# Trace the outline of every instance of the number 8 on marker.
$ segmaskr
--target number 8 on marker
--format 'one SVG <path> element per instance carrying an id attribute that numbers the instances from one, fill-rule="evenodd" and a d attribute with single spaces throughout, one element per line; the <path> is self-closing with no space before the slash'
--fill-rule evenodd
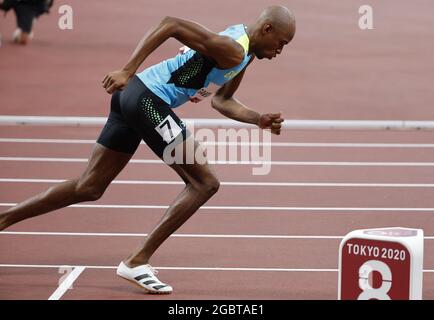
<path id="1" fill-rule="evenodd" d="M 361 290 L 362 288 L 362 293 L 358 296 L 357 300 L 368 300 L 372 299 L 383 300 L 392 300 L 388 295 L 392 285 L 392 274 L 390 269 L 386 263 L 376 260 L 369 260 L 362 265 L 359 269 L 359 286 Z M 375 289 L 370 284 L 369 280 L 372 275 L 374 271 L 380 272 L 382 279 L 382 283 L 380 287 Z"/>

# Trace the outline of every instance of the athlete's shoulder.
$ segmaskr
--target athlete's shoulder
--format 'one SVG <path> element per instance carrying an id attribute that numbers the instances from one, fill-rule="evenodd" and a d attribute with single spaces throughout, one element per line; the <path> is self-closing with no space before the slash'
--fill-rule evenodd
<path id="1" fill-rule="evenodd" d="M 232 25 L 228 27 L 223 31 L 219 33 L 219 34 L 227 36 L 231 38 L 236 42 L 243 47 L 245 55 L 246 54 L 247 54 L 249 46 L 249 39 L 246 30 L 246 26 L 243 24 L 235 24 L 237 25 Z"/>

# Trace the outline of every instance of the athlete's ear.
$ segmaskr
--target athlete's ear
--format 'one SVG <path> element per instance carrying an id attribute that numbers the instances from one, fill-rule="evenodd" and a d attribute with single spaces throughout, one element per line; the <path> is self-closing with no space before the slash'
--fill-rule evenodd
<path id="1" fill-rule="evenodd" d="M 269 23 L 267 23 L 263 25 L 262 30 L 264 34 L 269 33 L 273 30 L 273 26 Z"/>

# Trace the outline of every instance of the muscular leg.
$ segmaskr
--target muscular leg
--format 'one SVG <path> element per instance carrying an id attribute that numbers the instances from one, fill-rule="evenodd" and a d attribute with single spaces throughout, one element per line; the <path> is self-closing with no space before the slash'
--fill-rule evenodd
<path id="1" fill-rule="evenodd" d="M 102 195 L 107 187 L 125 166 L 133 155 L 114 151 L 96 143 L 89 160 L 88 165 L 82 175 L 78 178 L 66 181 L 50 188 L 46 191 L 27 200 L 19 204 L 0 214 L 0 231 L 20 221 L 77 203 L 85 201 L 93 201 L 99 199 Z"/>
<path id="2" fill-rule="evenodd" d="M 130 256 L 125 262 L 130 267 L 134 267 L 148 263 L 151 256 L 163 242 L 183 224 L 208 200 L 216 193 L 219 187 L 219 182 L 212 168 L 207 164 L 202 164 L 195 163 L 193 164 L 175 164 L 171 166 L 180 176 L 186 182 L 186 186 L 183 190 L 171 204 L 160 221 L 149 234 L 144 241 Z M 199 146 L 195 143 L 195 149 Z"/>

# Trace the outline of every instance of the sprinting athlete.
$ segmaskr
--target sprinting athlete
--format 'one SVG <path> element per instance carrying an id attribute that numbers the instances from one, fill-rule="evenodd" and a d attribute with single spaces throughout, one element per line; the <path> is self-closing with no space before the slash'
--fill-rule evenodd
<path id="1" fill-rule="evenodd" d="M 28 44 L 33 37 L 33 33 L 32 31 L 35 20 L 39 18 L 42 14 L 48 14 L 53 4 L 53 0 L 0 0 L 0 10 L 7 12 L 12 9 L 16 16 L 17 27 L 13 34 L 13 42 L 24 45 Z"/>
<path id="2" fill-rule="evenodd" d="M 247 67 L 255 57 L 259 59 L 276 57 L 293 38 L 295 33 L 295 17 L 286 7 L 272 5 L 264 10 L 254 24 L 247 26 L 240 24 L 232 26 L 217 34 L 194 22 L 172 17 L 165 17 L 160 24 L 147 33 L 137 46 L 130 59 L 122 70 L 111 72 L 103 80 L 103 86 L 108 93 L 112 94 L 110 114 L 90 157 L 87 167 L 80 177 L 56 185 L 44 192 L 19 204 L 0 214 L 0 231 L 20 221 L 80 202 L 97 200 L 101 197 L 108 186 L 129 161 L 142 139 L 162 159 L 165 149 L 175 143 L 181 146 L 193 138 L 173 110 L 188 101 L 197 102 L 213 94 L 211 103 L 214 108 L 227 117 L 243 122 L 254 124 L 275 134 L 280 134 L 282 119 L 280 113 L 260 114 L 246 107 L 233 96 L 241 81 Z M 172 287 L 156 278 L 155 271 L 149 264 L 149 260 L 158 247 L 206 202 L 219 188 L 219 181 L 213 169 L 208 163 L 202 164 L 195 162 L 191 164 L 170 164 L 171 168 L 176 171 L 185 183 L 185 187 L 170 206 L 160 221 L 148 235 L 143 242 L 128 258 L 121 262 L 117 270 L 118 275 L 138 285 L 151 293 L 172 293 Z M 180 41 L 184 46 L 178 55 L 135 74 L 139 67 L 152 52 L 169 38 L 174 38 Z M 198 142 L 194 142 L 194 153 L 199 146 Z M 181 148 L 185 154 L 188 148 Z"/>

